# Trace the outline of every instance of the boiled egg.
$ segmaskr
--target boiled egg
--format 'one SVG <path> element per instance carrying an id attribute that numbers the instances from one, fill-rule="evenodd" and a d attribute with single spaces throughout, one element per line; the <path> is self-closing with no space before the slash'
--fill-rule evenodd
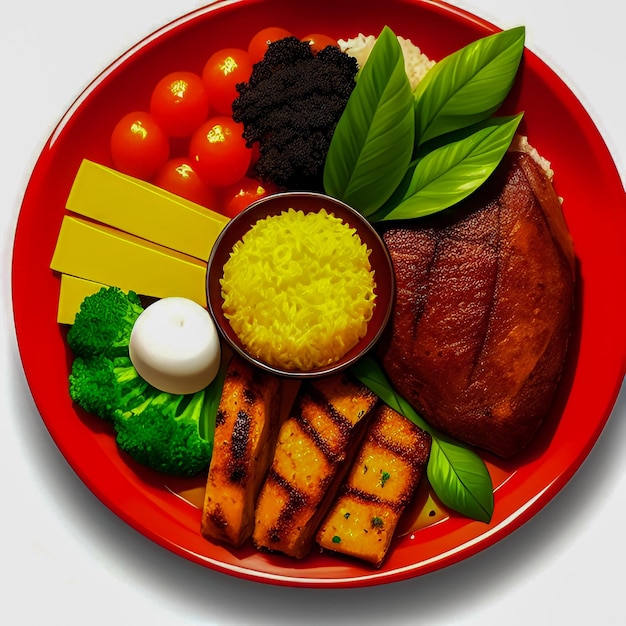
<path id="1" fill-rule="evenodd" d="M 174 394 L 188 394 L 197 392 L 209 385 L 217 374 L 220 365 L 221 351 L 217 329 L 208 311 L 194 301 L 181 297 L 167 297 L 150 304 L 140 315 L 132 328 L 129 346 L 130 358 L 135 368 L 141 377 L 159 390 Z"/>

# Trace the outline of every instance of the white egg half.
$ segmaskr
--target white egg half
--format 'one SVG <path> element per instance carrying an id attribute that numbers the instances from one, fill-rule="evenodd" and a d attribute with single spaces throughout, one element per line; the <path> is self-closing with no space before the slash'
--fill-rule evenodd
<path id="1" fill-rule="evenodd" d="M 194 393 L 208 386 L 216 376 L 220 365 L 221 352 L 218 332 L 208 311 L 194 301 L 180 297 L 166 297 L 151 304 L 140 314 L 132 329 L 129 347 L 131 361 L 141 377 L 159 390 L 175 394 L 185 394 Z"/>

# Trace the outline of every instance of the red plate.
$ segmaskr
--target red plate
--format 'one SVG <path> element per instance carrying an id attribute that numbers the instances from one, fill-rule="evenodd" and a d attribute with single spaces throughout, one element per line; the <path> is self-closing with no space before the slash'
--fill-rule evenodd
<path id="1" fill-rule="evenodd" d="M 624 191 L 615 166 L 601 136 L 581 104 L 553 71 L 527 50 L 519 80 L 505 107 L 507 112 L 525 111 L 523 130 L 540 153 L 553 163 L 556 191 L 565 199 L 563 207 L 576 247 L 579 276 L 577 325 L 563 381 L 555 405 L 540 433 L 526 453 L 507 463 L 487 458 L 496 484 L 494 520 L 488 525 L 452 516 L 398 539 L 382 569 L 375 571 L 348 560 L 315 554 L 300 562 L 255 552 L 251 547 L 233 550 L 207 542 L 199 536 L 199 510 L 174 493 L 190 485 L 164 479 L 130 463 L 118 453 L 111 433 L 102 422 L 74 409 L 67 394 L 68 355 L 64 341 L 64 330 L 55 323 L 60 279 L 48 268 L 72 180 L 83 157 L 109 165 L 108 138 L 114 123 L 126 111 L 145 108 L 153 84 L 168 71 L 185 68 L 199 72 L 212 51 L 229 46 L 243 47 L 260 27 L 282 25 L 301 37 L 313 31 L 344 38 L 362 33 L 377 35 L 385 24 L 419 45 L 431 58 L 438 59 L 477 38 L 498 30 L 495 26 L 439 1 L 391 0 L 382 5 L 379 0 L 338 3 L 330 0 L 295 5 L 289 0 L 232 0 L 213 3 L 172 23 L 136 45 L 95 80 L 62 119 L 40 155 L 27 188 L 16 231 L 13 262 L 13 302 L 17 336 L 23 365 L 35 402 L 54 441 L 77 474 L 102 502 L 138 531 L 164 547 L 192 561 L 238 577 L 284 585 L 317 587 L 362 586 L 395 581 L 427 573 L 464 559 L 498 541 L 536 514 L 567 482 L 591 450 L 613 408 L 626 368 L 626 326 L 622 317 L 626 306 L 626 204 Z"/>

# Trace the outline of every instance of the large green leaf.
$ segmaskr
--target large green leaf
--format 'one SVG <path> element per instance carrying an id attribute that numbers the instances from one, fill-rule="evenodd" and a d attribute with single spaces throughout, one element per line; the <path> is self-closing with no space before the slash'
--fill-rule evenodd
<path id="1" fill-rule="evenodd" d="M 433 138 L 476 123 L 487 118 L 499 108 L 511 89 L 523 54 L 525 38 L 525 28 L 521 26 L 482 38 L 447 56 L 430 69 L 415 90 L 416 148 Z"/>
<path id="2" fill-rule="evenodd" d="M 360 73 L 359 78 L 335 129 L 326 159 L 323 182 L 326 193 L 343 200 L 366 216 L 378 209 L 390 196 L 402 178 L 411 160 L 415 133 L 414 101 L 404 66 L 403 54 L 397 38 L 389 28 L 384 27 Z"/>
<path id="3" fill-rule="evenodd" d="M 387 205 L 370 217 L 371 221 L 410 219 L 421 217 L 447 208 L 464 199 L 484 183 L 497 167 L 508 148 L 522 118 L 522 113 L 511 117 L 491 118 L 471 128 L 458 131 L 451 138 L 419 157 L 412 166 L 412 172 Z"/>
<path id="4" fill-rule="evenodd" d="M 229 362 L 229 359 L 222 362 L 215 378 L 204 391 L 204 405 L 198 425 L 199 436 L 213 445 L 213 443 L 217 414 L 222 393 Z"/>
<path id="5" fill-rule="evenodd" d="M 431 435 L 432 443 L 427 468 L 428 479 L 435 493 L 444 505 L 470 518 L 488 523 L 492 516 L 494 507 L 493 486 L 488 470 L 481 458 L 470 449 L 441 434 L 427 423 L 413 408 L 410 404 L 395 391 L 378 363 L 370 356 L 366 356 L 350 368 L 354 376 L 380 398 L 383 402 Z"/>
<path id="6" fill-rule="evenodd" d="M 494 507 L 493 487 L 487 468 L 476 455 L 468 454 L 468 449 L 458 443 L 439 434 L 433 438 L 427 471 L 427 475 L 432 488 L 444 505 L 473 519 L 488 523 L 491 519 Z"/>

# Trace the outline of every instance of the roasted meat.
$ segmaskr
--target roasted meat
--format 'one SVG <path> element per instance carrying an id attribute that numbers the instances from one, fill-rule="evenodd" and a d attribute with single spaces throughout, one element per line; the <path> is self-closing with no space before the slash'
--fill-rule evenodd
<path id="1" fill-rule="evenodd" d="M 289 417 L 282 425 L 271 466 L 257 502 L 253 541 L 257 549 L 280 552 L 296 558 L 304 558 L 313 544 L 315 532 L 348 468 L 364 432 L 366 420 L 377 401 L 376 395 L 344 373 L 306 382 L 302 385 Z"/>
<path id="2" fill-rule="evenodd" d="M 573 322 L 575 263 L 573 246 L 557 195 L 541 167 L 525 152 L 509 152 L 487 182 L 469 198 L 450 209 L 425 219 L 390 226 L 383 236 L 392 258 L 397 284 L 397 296 L 387 335 L 381 343 L 379 353 L 385 370 L 395 387 L 429 422 L 452 437 L 508 458 L 521 450 L 532 440 L 550 407 L 560 379 Z"/>
<path id="3" fill-rule="evenodd" d="M 363 442 L 348 475 L 319 530 L 315 539 L 322 548 L 354 557 L 365 561 L 377 568 L 382 565 L 392 540 L 399 518 L 409 503 L 424 473 L 430 452 L 431 436 L 389 407 L 382 405 L 376 409 L 368 428 Z"/>
<path id="4" fill-rule="evenodd" d="M 238 546 L 251 536 L 254 524 L 254 512 L 257 496 L 271 460 L 280 424 L 279 417 L 281 383 L 278 377 L 262 372 L 235 354 L 229 364 L 217 414 L 213 452 L 208 473 L 201 523 L 201 534 L 207 538 L 215 539 Z"/>

